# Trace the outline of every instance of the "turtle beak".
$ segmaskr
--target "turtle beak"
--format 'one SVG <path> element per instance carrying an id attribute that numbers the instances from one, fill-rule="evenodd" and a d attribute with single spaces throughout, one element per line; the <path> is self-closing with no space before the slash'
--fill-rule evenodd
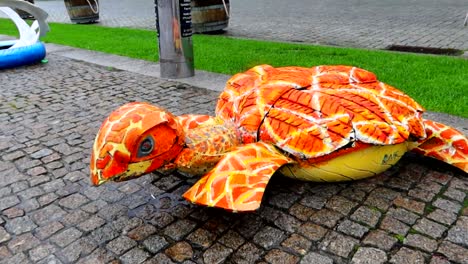
<path id="1" fill-rule="evenodd" d="M 128 157 L 120 152 L 116 151 L 113 156 L 108 152 L 101 156 L 102 157 L 95 158 L 94 152 L 91 156 L 90 178 L 92 185 L 98 186 L 110 180 L 114 181 L 120 178 L 123 174 L 128 173 Z"/>

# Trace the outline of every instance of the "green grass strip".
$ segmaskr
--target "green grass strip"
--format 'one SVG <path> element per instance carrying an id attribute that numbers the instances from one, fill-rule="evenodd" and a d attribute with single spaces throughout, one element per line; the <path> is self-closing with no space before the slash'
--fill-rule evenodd
<path id="1" fill-rule="evenodd" d="M 412 54 L 386 51 L 331 47 L 252 40 L 210 35 L 193 35 L 196 69 L 227 74 L 233 74 L 244 71 L 257 64 L 269 64 L 275 66 L 289 66 L 293 65 L 309 67 L 317 65 L 351 65 L 363 68 L 376 73 L 380 80 L 398 88 L 408 94 L 430 111 L 443 112 L 468 118 L 468 60 L 456 57 Z M 158 60 L 157 40 L 155 31 L 139 29 L 119 28 L 110 28 L 97 25 L 81 25 L 50 23 L 51 30 L 43 41 L 140 59 L 154 61 Z M 18 32 L 10 20 L 0 19 L 0 34 L 16 36 Z"/>

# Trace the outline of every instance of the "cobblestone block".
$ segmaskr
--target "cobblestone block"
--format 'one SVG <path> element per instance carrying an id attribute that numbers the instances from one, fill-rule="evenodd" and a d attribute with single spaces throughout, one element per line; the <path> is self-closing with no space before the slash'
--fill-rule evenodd
<path id="1" fill-rule="evenodd" d="M 430 263 L 431 264 L 450 264 L 450 261 L 445 258 L 444 256 L 436 255 L 434 256 L 432 256 Z"/>
<path id="2" fill-rule="evenodd" d="M 409 246 L 412 247 L 420 249 L 427 252 L 432 252 L 436 250 L 438 245 L 437 241 L 421 235 L 417 234 L 410 234 L 404 239 L 404 244 Z"/>
<path id="3" fill-rule="evenodd" d="M 45 244 L 41 244 L 34 248 L 29 251 L 29 256 L 32 261 L 36 263 L 40 260 L 44 259 L 45 258 L 50 255 L 54 254 L 57 250 L 57 247 L 49 243 Z"/>
<path id="4" fill-rule="evenodd" d="M 42 226 L 37 229 L 35 234 L 39 239 L 43 240 L 49 237 L 57 232 L 63 228 L 64 228 L 63 224 L 57 221 L 55 221 L 43 226 Z"/>
<path id="5" fill-rule="evenodd" d="M 8 259 L 7 259 L 0 261 L 0 264 L 5 264 L 16 263 L 27 264 L 32 263 L 23 252 L 16 254 L 11 257 Z"/>
<path id="6" fill-rule="evenodd" d="M 80 237 L 81 237 L 82 233 L 78 229 L 71 227 L 51 237 L 50 240 L 56 244 L 61 247 L 64 247 L 68 245 Z"/>
<path id="7" fill-rule="evenodd" d="M 311 252 L 302 258 L 302 259 L 300 263 L 301 264 L 320 263 L 323 264 L 333 264 L 333 259 L 332 259 L 328 257 L 317 253 Z"/>
<path id="8" fill-rule="evenodd" d="M 30 169 L 28 169 L 26 173 L 29 175 L 34 176 L 38 176 L 44 174 L 48 173 L 47 172 L 47 168 L 46 170 L 45 168 L 41 166 L 36 166 L 38 167 L 34 167 Z"/>
<path id="9" fill-rule="evenodd" d="M 268 252 L 264 259 L 269 263 L 276 264 L 294 264 L 298 262 L 300 258 L 296 256 L 283 251 L 278 249 L 274 249 Z"/>
<path id="10" fill-rule="evenodd" d="M 64 178 L 66 180 L 70 180 L 68 181 L 74 182 L 87 178 L 87 176 L 83 173 L 79 171 L 74 171 L 65 175 Z"/>
<path id="11" fill-rule="evenodd" d="M 2 243 L 9 240 L 11 237 L 11 236 L 4 228 L 0 226 L 0 243 Z"/>
<path id="12" fill-rule="evenodd" d="M 317 209 L 322 209 L 325 205 L 327 201 L 327 198 L 323 196 L 317 195 L 307 195 L 299 201 L 300 204 L 310 208 Z"/>
<path id="13" fill-rule="evenodd" d="M 466 194 L 465 193 L 454 188 L 448 188 L 444 193 L 443 195 L 454 200 L 459 202 L 463 202 L 466 196 Z"/>
<path id="14" fill-rule="evenodd" d="M 12 152 L 5 155 L 3 155 L 3 159 L 6 161 L 13 161 L 17 159 L 25 156 L 24 152 L 19 150 Z"/>
<path id="15" fill-rule="evenodd" d="M 295 232 L 299 227 L 301 224 L 301 222 L 294 217 L 283 213 L 280 213 L 276 220 L 274 222 L 275 226 L 286 232 L 291 233 Z"/>
<path id="16" fill-rule="evenodd" d="M 305 255 L 308 251 L 312 244 L 310 241 L 301 236 L 297 234 L 292 234 L 288 239 L 284 240 L 282 244 L 280 245 L 292 251 L 297 254 L 301 255 Z"/>
<path id="17" fill-rule="evenodd" d="M 9 197 L 5 197 L 1 199 L 0 200 L 0 211 L 2 211 L 16 205 L 20 203 L 20 201 L 17 196 L 7 196 Z"/>
<path id="18" fill-rule="evenodd" d="M 196 224 L 196 223 L 189 220 L 180 220 L 172 224 L 165 229 L 165 234 L 177 241 L 181 240 L 184 237 L 188 234 L 195 228 Z"/>
<path id="19" fill-rule="evenodd" d="M 39 245 L 40 241 L 30 233 L 26 233 L 19 236 L 17 236 L 8 242 L 8 248 L 14 253 L 24 252 L 33 248 Z"/>
<path id="20" fill-rule="evenodd" d="M 281 193 L 271 197 L 272 198 L 268 200 L 268 202 L 270 205 L 278 207 L 278 208 L 289 209 L 300 197 L 297 195 L 289 193 Z"/>
<path id="21" fill-rule="evenodd" d="M 339 212 L 344 215 L 350 213 L 353 208 L 356 207 L 357 203 L 350 201 L 347 199 L 343 197 L 339 196 L 334 196 L 327 202 L 326 207 L 338 212 Z"/>
<path id="22" fill-rule="evenodd" d="M 387 211 L 391 204 L 390 202 L 384 199 L 371 194 L 368 197 L 364 203 L 366 205 L 377 208 L 379 210 L 383 211 Z"/>
<path id="23" fill-rule="evenodd" d="M 10 219 L 16 218 L 22 216 L 24 216 L 25 211 L 19 208 L 13 207 L 8 209 L 7 209 L 2 212 L 4 216 L 5 216 Z"/>
<path id="24" fill-rule="evenodd" d="M 138 264 L 143 262 L 151 256 L 146 252 L 138 248 L 134 248 L 126 253 L 122 256 L 121 255 L 120 259 L 122 262 L 122 264 Z"/>
<path id="25" fill-rule="evenodd" d="M 441 209 L 457 214 L 460 210 L 462 208 L 460 204 L 453 202 L 452 201 L 440 198 L 438 198 L 434 203 L 433 201 L 433 205 Z"/>
<path id="26" fill-rule="evenodd" d="M 11 258 L 12 256 L 12 255 L 6 246 L 0 246 L 0 262 L 4 262 L 3 261 Z"/>
<path id="27" fill-rule="evenodd" d="M 30 155 L 31 158 L 36 159 L 41 159 L 52 154 L 53 152 L 52 150 L 47 148 L 43 148 L 31 154 Z"/>
<path id="28" fill-rule="evenodd" d="M 424 255 L 421 252 L 409 249 L 410 248 L 402 247 L 395 255 L 394 254 L 390 260 L 390 263 L 403 263 L 414 264 L 421 263 L 421 264 L 425 263 Z"/>
<path id="29" fill-rule="evenodd" d="M 446 225 L 450 225 L 454 223 L 456 221 L 457 217 L 456 215 L 450 212 L 445 211 L 441 209 L 437 209 L 427 215 L 427 218 Z"/>
<path id="30" fill-rule="evenodd" d="M 427 235 L 434 238 L 440 238 L 447 229 L 445 226 L 439 224 L 427 219 L 428 218 L 422 218 L 422 219 L 418 221 L 416 225 L 412 227 L 417 231 Z"/>
<path id="31" fill-rule="evenodd" d="M 80 230 L 84 232 L 88 232 L 94 230 L 99 227 L 100 227 L 106 223 L 105 220 L 97 216 L 91 216 L 91 217 L 84 221 L 80 222 L 77 226 Z"/>
<path id="32" fill-rule="evenodd" d="M 387 183 L 388 186 L 393 188 L 402 190 L 407 191 L 410 189 L 413 183 L 407 179 L 409 178 L 407 177 L 403 178 L 399 177 L 392 177 Z M 402 175 L 403 177 L 406 175 Z"/>
<path id="33" fill-rule="evenodd" d="M 349 220 L 345 220 L 339 224 L 337 228 L 337 231 L 339 231 L 345 234 L 352 236 L 356 238 L 362 238 L 369 230 L 368 228 L 364 226 Z"/>
<path id="34" fill-rule="evenodd" d="M 191 246 L 186 242 L 178 242 L 178 243 L 172 246 L 165 250 L 166 255 L 170 257 L 173 260 L 178 262 L 182 262 L 182 261 L 191 259 L 193 254 L 193 250 Z"/>
<path id="35" fill-rule="evenodd" d="M 432 192 L 419 188 L 414 188 L 416 189 L 411 189 L 408 193 L 408 194 L 410 197 L 418 199 L 425 202 L 430 202 L 436 195 L 436 193 Z"/>
<path id="36" fill-rule="evenodd" d="M 83 222 L 88 220 L 90 216 L 89 214 L 81 210 L 78 209 L 64 216 L 62 221 L 61 222 L 66 225 L 69 226 L 76 225 Z"/>
<path id="37" fill-rule="evenodd" d="M 451 182 L 449 183 L 449 187 L 454 187 L 452 188 L 458 189 L 464 191 L 468 191 L 468 182 L 465 181 L 458 178 L 453 178 Z"/>
<path id="38" fill-rule="evenodd" d="M 13 193 L 17 193 L 21 191 L 26 190 L 29 186 L 27 181 L 20 181 L 13 183 L 9 186 L 12 188 Z"/>
<path id="39" fill-rule="evenodd" d="M 409 230 L 411 228 L 410 227 L 396 219 L 390 216 L 386 216 L 382 221 L 380 225 L 380 229 L 381 228 L 388 231 L 392 233 L 399 234 L 405 236 Z"/>
<path id="40" fill-rule="evenodd" d="M 204 229 L 200 228 L 190 234 L 187 238 L 187 240 L 194 244 L 202 247 L 203 248 L 207 248 L 211 246 L 211 245 L 214 241 L 216 237 L 216 235 Z"/>
<path id="41" fill-rule="evenodd" d="M 119 260 L 116 260 L 114 255 L 110 252 L 102 248 L 97 248 L 89 255 L 79 259 L 80 260 L 75 263 L 80 264 L 87 264 L 106 263 L 110 263 L 114 264 Z"/>
<path id="42" fill-rule="evenodd" d="M 228 231 L 228 232 L 221 237 L 218 241 L 219 242 L 224 245 L 235 250 L 236 249 L 240 247 L 245 241 L 245 239 L 236 232 L 231 230 Z"/>
<path id="43" fill-rule="evenodd" d="M 424 212 L 425 204 L 421 202 L 416 201 L 408 198 L 406 198 L 399 196 L 393 202 L 393 204 L 397 206 L 402 207 L 410 211 L 414 212 L 418 214 L 423 214 Z"/>
<path id="44" fill-rule="evenodd" d="M 2 181 L 0 183 L 0 187 L 4 187 L 9 185 L 13 183 L 20 182 L 18 181 L 26 180 L 27 178 L 24 174 L 20 173 L 16 168 L 9 168 L 5 170 L 2 171 L 3 175 L 7 175 L 9 177 L 2 177 Z M 4 208 L 2 209 L 2 200 L 4 199 L 0 199 L 0 210 L 2 210 L 6 208 Z M 7 164 L 11 164 L 8 166 L 14 166 L 10 163 Z M 18 192 L 14 190 L 13 192 Z M 0 167 L 2 166 L 0 163 Z"/>
<path id="45" fill-rule="evenodd" d="M 297 203 L 296 203 L 289 209 L 289 213 L 297 218 L 302 221 L 307 221 L 310 217 L 315 211 L 312 209 L 301 204 Z"/>
<path id="46" fill-rule="evenodd" d="M 203 259 L 205 263 L 210 263 L 217 264 L 222 263 L 232 254 L 233 250 L 222 245 L 218 243 L 216 243 L 206 251 L 205 251 L 203 255 Z"/>
<path id="47" fill-rule="evenodd" d="M 130 249 L 136 246 L 137 246 L 137 242 L 131 239 L 126 236 L 120 236 L 115 239 L 107 243 L 106 248 L 108 249 L 117 255 L 121 255 Z"/>
<path id="48" fill-rule="evenodd" d="M 384 250 L 384 251 L 388 251 L 396 244 L 398 240 L 394 237 L 391 236 L 385 232 L 380 230 L 374 230 L 369 233 L 365 238 L 363 242 L 366 245 L 374 246 Z"/>
<path id="49" fill-rule="evenodd" d="M 342 235 L 336 232 L 330 232 L 320 244 L 319 246 L 321 250 L 324 250 L 334 254 L 342 257 L 347 258 L 354 248 L 359 242 L 358 240 L 347 236 Z"/>
<path id="50" fill-rule="evenodd" d="M 262 229 L 254 236 L 253 241 L 258 245 L 266 249 L 269 249 L 277 245 L 278 245 L 284 240 L 285 236 L 284 232 L 280 230 L 273 227 L 267 226 Z"/>
<path id="51" fill-rule="evenodd" d="M 2 198 L 12 193 L 12 191 L 10 187 L 3 187 L 5 188 L 0 188 L 0 198 Z"/>
<path id="52" fill-rule="evenodd" d="M 465 263 L 468 258 L 468 249 L 464 247 L 445 241 L 443 241 L 439 246 L 437 252 L 442 254 L 447 257 L 450 261 L 452 261 L 456 263 Z"/>
<path id="53" fill-rule="evenodd" d="M 451 227 L 452 228 L 448 231 L 447 240 L 449 241 L 463 246 L 468 248 L 468 217 L 460 217 L 455 226 Z"/>
<path id="54" fill-rule="evenodd" d="M 351 263 L 356 264 L 374 264 L 385 263 L 387 260 L 387 256 L 385 252 L 380 249 L 373 248 L 369 247 L 360 247 L 354 255 L 351 261 Z"/>
<path id="55" fill-rule="evenodd" d="M 62 179 L 56 179 L 39 186 L 47 193 L 49 193 L 60 189 L 64 187 L 65 185 L 65 184 Z"/>
<path id="56" fill-rule="evenodd" d="M 300 234 L 313 241 L 318 241 L 322 239 L 324 237 L 328 230 L 318 225 L 309 222 L 305 222 L 298 230 Z"/>
<path id="57" fill-rule="evenodd" d="M 152 258 L 147 260 L 142 264 L 174 264 L 177 262 L 174 262 L 168 257 L 164 254 L 162 253 L 160 253 L 156 255 Z"/>
<path id="58" fill-rule="evenodd" d="M 264 225 L 260 218 L 255 216 L 247 216 L 242 219 L 242 221 L 236 226 L 236 230 L 244 237 L 248 239 L 252 238 L 262 227 Z"/>
<path id="59" fill-rule="evenodd" d="M 143 226 L 139 226 L 129 232 L 128 232 L 127 236 L 134 240 L 141 241 L 139 240 L 143 240 L 156 232 L 156 228 L 154 226 L 150 225 L 141 225 Z"/>
<path id="60" fill-rule="evenodd" d="M 255 263 L 260 258 L 263 253 L 264 252 L 253 244 L 248 242 L 241 246 L 237 252 L 233 254 L 232 260 L 234 263 L 243 264 Z"/>
<path id="61" fill-rule="evenodd" d="M 381 216 L 381 214 L 378 210 L 370 208 L 366 206 L 360 206 L 350 217 L 350 219 L 371 227 L 375 227 L 377 224 Z"/>
<path id="62" fill-rule="evenodd" d="M 49 222 L 54 221 L 60 219 L 65 215 L 66 215 L 66 212 L 55 204 L 51 204 L 51 205 L 45 207 L 35 212 L 32 216 L 33 221 L 38 225 L 43 225 Z"/>
<path id="63" fill-rule="evenodd" d="M 332 210 L 327 209 L 323 209 L 316 212 L 311 216 L 310 220 L 318 224 L 321 224 L 329 228 L 333 228 L 337 223 L 337 222 L 344 216 L 339 213 Z"/>
<path id="64" fill-rule="evenodd" d="M 148 237 L 143 243 L 143 244 L 147 250 L 148 249 L 151 253 L 156 253 L 163 249 L 164 248 L 169 244 L 164 237 L 158 236 L 159 235 L 155 235 Z"/>
<path id="65" fill-rule="evenodd" d="M 413 225 L 420 217 L 420 216 L 416 214 L 406 210 L 402 208 L 392 208 L 388 211 L 387 215 L 389 215 L 398 220 L 404 223 L 409 225 Z"/>
<path id="66" fill-rule="evenodd" d="M 360 190 L 356 188 L 348 188 L 343 190 L 338 194 L 348 199 L 354 200 L 359 202 L 364 199 L 367 194 L 365 191 Z"/>
<path id="67" fill-rule="evenodd" d="M 432 171 L 428 173 L 428 177 L 426 179 L 427 182 L 436 182 L 440 184 L 447 184 L 452 178 L 452 176 L 448 175 L 448 174 L 435 171 Z"/>
<path id="68" fill-rule="evenodd" d="M 24 217 L 19 217 L 11 220 L 7 222 L 5 226 L 6 230 L 7 230 L 11 233 L 17 235 L 19 235 L 23 233 L 29 232 L 35 229 L 38 226 L 30 219 L 29 215 Z"/>
<path id="69" fill-rule="evenodd" d="M 82 195 L 78 193 L 76 193 L 66 197 L 59 200 L 59 204 L 64 207 L 70 209 L 74 209 L 78 208 L 83 205 L 90 201 L 89 200 L 89 199 Z"/>

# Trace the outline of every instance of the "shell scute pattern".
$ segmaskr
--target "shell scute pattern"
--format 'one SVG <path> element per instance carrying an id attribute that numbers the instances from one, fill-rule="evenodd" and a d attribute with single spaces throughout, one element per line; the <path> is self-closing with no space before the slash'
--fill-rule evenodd
<path id="1" fill-rule="evenodd" d="M 287 152 L 301 158 L 316 158 L 330 153 L 355 141 L 380 145 L 398 144 L 406 141 L 409 137 L 422 138 L 426 136 L 421 115 L 423 108 L 410 97 L 393 87 L 378 81 L 374 74 L 362 69 L 346 66 L 319 66 L 311 68 L 293 67 L 274 68 L 267 65 L 260 65 L 244 73 L 235 75 L 228 83 L 217 104 L 217 115 L 226 120 L 232 121 L 238 128 L 244 144 L 261 140 L 273 144 Z"/>

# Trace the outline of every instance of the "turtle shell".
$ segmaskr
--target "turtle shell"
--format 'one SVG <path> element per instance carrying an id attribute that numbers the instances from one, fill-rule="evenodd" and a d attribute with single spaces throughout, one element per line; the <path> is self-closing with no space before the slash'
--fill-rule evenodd
<path id="1" fill-rule="evenodd" d="M 262 141 L 275 145 L 286 152 L 303 159 L 319 157 L 351 145 L 356 141 L 370 144 L 387 145 L 402 143 L 410 139 L 420 139 L 426 137 L 421 116 L 423 109 L 420 105 L 407 95 L 395 88 L 379 81 L 373 73 L 359 68 L 347 66 L 319 66 L 311 68 L 293 67 L 274 68 L 268 65 L 260 65 L 245 72 L 233 76 L 220 96 L 216 110 L 217 116 L 233 124 L 237 128 L 243 143 Z"/>

